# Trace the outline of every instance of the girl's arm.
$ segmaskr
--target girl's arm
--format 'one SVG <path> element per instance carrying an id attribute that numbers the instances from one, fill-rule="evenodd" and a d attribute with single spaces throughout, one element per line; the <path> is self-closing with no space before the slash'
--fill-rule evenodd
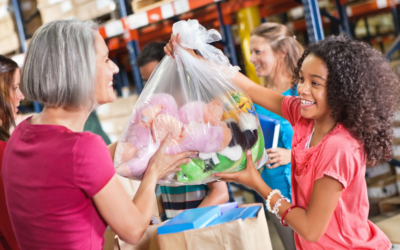
<path id="1" fill-rule="evenodd" d="M 229 201 L 229 195 L 227 185 L 225 182 L 221 181 L 217 181 L 213 182 L 207 183 L 207 185 L 210 191 L 198 207 L 204 207 L 217 205 L 225 203 Z"/>
<path id="2" fill-rule="evenodd" d="M 283 117 L 281 105 L 283 100 L 285 96 L 281 94 L 255 83 L 251 80 L 242 74 L 239 71 L 233 79 L 235 83 L 249 95 L 253 102 L 270 111 L 282 117 Z"/>
<path id="3" fill-rule="evenodd" d="M 341 196 L 343 188 L 342 184 L 338 181 L 325 175 L 324 177 L 315 181 L 314 184 L 311 200 L 307 208 L 295 208 L 285 216 L 285 222 L 300 236 L 310 242 L 317 242 L 324 234 L 331 220 L 332 216 Z M 252 188 L 260 194 L 265 200 L 272 190 L 263 180 L 253 165 L 251 151 L 249 151 L 247 155 L 247 165 L 246 169 L 240 172 L 232 173 L 223 173 L 215 174 L 215 176 L 220 177 L 225 181 L 230 182 L 237 182 Z M 294 205 L 285 201 L 281 201 L 278 214 L 281 217 L 287 209 Z M 274 194 L 270 202 L 271 208 L 273 208 L 280 196 L 276 194 Z"/>

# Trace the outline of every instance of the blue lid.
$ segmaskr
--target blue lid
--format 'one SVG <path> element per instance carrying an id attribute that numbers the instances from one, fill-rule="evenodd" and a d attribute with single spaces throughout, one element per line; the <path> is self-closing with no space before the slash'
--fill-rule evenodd
<path id="1" fill-rule="evenodd" d="M 238 203 L 236 202 L 230 202 L 226 203 L 223 204 L 219 205 L 218 205 L 221 211 L 221 213 L 222 215 L 229 210 L 233 208 L 238 208 Z"/>
<path id="2" fill-rule="evenodd" d="M 265 148 L 268 149 L 272 148 L 277 147 L 279 135 L 280 125 L 280 121 L 269 117 L 265 115 L 261 114 L 258 114 L 258 116 L 263 133 L 264 137 L 265 144 Z"/>
<path id="3" fill-rule="evenodd" d="M 236 208 L 228 210 L 228 211 L 216 220 L 215 220 L 208 225 L 209 226 L 217 225 L 220 224 L 233 221 L 236 220 L 241 219 L 243 220 L 247 218 L 252 218 L 256 216 L 258 212 L 261 208 L 261 206 L 249 206 L 251 207 Z"/>
<path id="4" fill-rule="evenodd" d="M 210 207 L 198 208 L 186 210 L 163 225 L 158 228 L 158 233 L 159 235 L 163 234 L 167 234 L 181 232 L 187 230 L 193 229 L 202 228 L 206 226 L 211 222 L 221 216 L 221 209 L 217 206 Z"/>

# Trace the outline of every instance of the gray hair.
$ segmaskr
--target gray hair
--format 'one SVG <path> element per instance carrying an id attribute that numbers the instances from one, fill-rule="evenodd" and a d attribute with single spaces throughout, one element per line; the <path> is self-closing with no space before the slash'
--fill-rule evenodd
<path id="1" fill-rule="evenodd" d="M 27 100 L 42 102 L 45 106 L 54 107 L 61 107 L 72 110 L 84 109 L 88 109 L 92 110 L 97 104 L 95 100 L 96 66 L 96 61 L 95 38 L 98 28 L 97 24 L 91 21 L 82 21 L 75 19 L 70 20 L 60 20 L 48 23 L 44 25 L 36 31 L 32 38 L 27 51 L 25 62 L 22 73 L 21 85 L 21 89 Z"/>

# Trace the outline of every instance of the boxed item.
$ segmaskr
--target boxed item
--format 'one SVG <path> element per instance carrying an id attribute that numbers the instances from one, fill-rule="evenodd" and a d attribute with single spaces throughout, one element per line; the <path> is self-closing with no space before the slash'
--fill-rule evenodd
<path id="1" fill-rule="evenodd" d="M 17 34 L 15 32 L 10 35 L 6 37 L 0 39 L 0 54 L 8 54 L 15 51 L 19 49 L 19 38 Z"/>
<path id="2" fill-rule="evenodd" d="M 38 5 L 36 0 L 20 0 L 20 2 L 21 10 L 25 19 L 25 20 L 35 13 L 38 9 Z M 33 35 L 39 27 L 43 24 L 42 22 L 41 15 L 36 15 L 32 20 L 27 23 L 25 23 L 25 28 L 28 35 Z"/>
<path id="3" fill-rule="evenodd" d="M 64 0 L 64 1 L 51 5 L 44 7 L 40 7 L 40 11 L 43 22 L 43 23 L 47 23 L 53 21 L 61 19 L 66 19 L 73 18 L 74 16 L 74 8 L 73 4 L 71 0 Z"/>
<path id="4" fill-rule="evenodd" d="M 398 196 L 396 197 L 388 198 L 383 200 L 379 202 L 379 209 L 381 214 L 391 212 L 397 210 L 399 207 L 400 209 L 400 197 Z"/>
<path id="5" fill-rule="evenodd" d="M 383 180 L 393 175 L 393 173 L 390 164 L 387 162 L 382 162 L 376 166 L 372 167 L 368 167 L 366 170 L 366 174 L 365 176 L 367 184 L 368 185 L 372 183 L 378 182 L 379 180 Z"/>
<path id="6" fill-rule="evenodd" d="M 46 8 L 50 6 L 58 4 L 63 2 L 65 0 L 37 0 L 37 5 L 38 3 L 39 8 Z"/>
<path id="7" fill-rule="evenodd" d="M 1 16 L 0 17 L 0 31 L 1 29 L 0 35 L 0 39 L 2 39 L 10 36 L 14 34 L 12 33 L 15 33 L 15 27 L 13 19 L 8 11 L 7 13 L 5 13 Z"/>
<path id="8" fill-rule="evenodd" d="M 258 210 L 257 214 L 252 218 L 234 220 L 229 222 L 207 227 L 184 231 L 178 233 L 162 234 L 157 236 L 159 249 L 162 250 L 201 250 L 205 249 L 232 250 L 241 250 L 245 249 L 260 250 L 269 250 L 273 248 L 270 241 L 268 228 L 263 207 L 262 204 L 248 204 L 240 207 L 242 208 L 255 206 Z"/>
<path id="9" fill-rule="evenodd" d="M 376 181 L 376 182 L 369 184 L 367 188 L 368 196 L 371 199 L 386 198 L 397 195 L 396 178 L 395 174 L 384 179 Z"/>
<path id="10" fill-rule="evenodd" d="M 94 0 L 96 1 L 92 1 L 84 3 L 80 6 L 76 8 L 75 13 L 76 17 L 81 20 L 88 20 L 96 18 L 109 13 L 115 10 L 116 6 L 115 2 L 112 0 Z"/>

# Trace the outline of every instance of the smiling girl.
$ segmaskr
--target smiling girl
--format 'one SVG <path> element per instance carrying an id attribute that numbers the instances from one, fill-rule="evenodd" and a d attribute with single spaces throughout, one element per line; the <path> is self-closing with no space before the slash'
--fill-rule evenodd
<path id="1" fill-rule="evenodd" d="M 303 52 L 302 46 L 298 43 L 293 34 L 286 26 L 281 24 L 268 22 L 262 24 L 254 29 L 251 33 L 250 41 L 251 61 L 256 69 L 257 76 L 266 78 L 268 83 L 265 87 L 285 96 L 298 96 L 297 91 L 292 92 L 291 79 L 299 59 Z M 262 114 L 274 119 L 280 121 L 280 128 L 277 148 L 266 149 L 269 159 L 261 174 L 262 179 L 273 189 L 279 189 L 283 195 L 291 199 L 291 151 L 293 132 L 292 126 L 287 120 L 256 104 L 254 104 L 257 114 Z M 295 249 L 294 234 L 292 229 L 281 225 L 279 220 L 273 216 L 271 219 L 279 235 L 286 250 Z"/>
<path id="2" fill-rule="evenodd" d="M 280 218 L 282 224 L 290 226 L 294 230 L 297 249 L 382 249 L 387 250 L 391 248 L 390 241 L 378 227 L 368 220 L 369 208 L 365 178 L 366 164 L 376 164 L 381 158 L 390 159 L 392 152 L 391 144 L 393 135 L 391 121 L 396 107 L 399 90 L 399 79 L 380 53 L 364 43 L 342 37 L 332 36 L 307 48 L 298 64 L 291 84 L 296 85 L 300 97 L 287 97 L 258 85 L 239 73 L 233 80 L 259 105 L 285 118 L 292 124 L 294 131 L 292 146 L 292 202 L 281 196 L 278 190 L 272 190 L 262 179 L 253 166 L 250 152 L 248 152 L 248 167 L 243 171 L 235 173 L 214 174 L 226 181 L 238 182 L 253 188 L 266 200 L 268 210 Z M 165 48 L 171 53 L 174 41 Z"/>

